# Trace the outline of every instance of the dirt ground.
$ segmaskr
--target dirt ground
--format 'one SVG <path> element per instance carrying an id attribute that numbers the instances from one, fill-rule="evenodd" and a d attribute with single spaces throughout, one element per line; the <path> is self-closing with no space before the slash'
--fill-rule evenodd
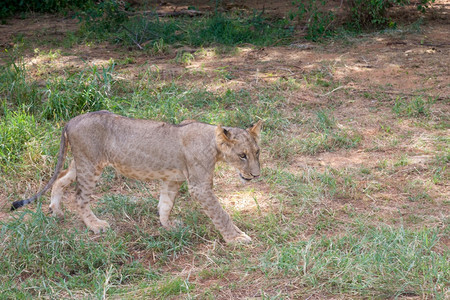
<path id="1" fill-rule="evenodd" d="M 256 90 L 263 83 L 271 83 L 286 79 L 301 80 L 320 71 L 326 80 L 336 84 L 327 91 L 313 87 L 283 92 L 287 100 L 287 110 L 297 108 L 307 116 L 313 108 L 333 108 L 334 116 L 341 123 L 350 126 L 362 135 L 362 142 L 358 147 L 311 155 L 295 155 L 288 168 L 294 173 L 311 169 L 322 170 L 328 167 L 344 171 L 350 169 L 369 168 L 374 176 L 357 180 L 356 195 L 323 202 L 324 207 L 335 212 L 335 218 L 344 221 L 347 217 L 346 209 L 349 205 L 357 212 L 371 212 L 373 216 L 393 224 L 400 215 L 408 222 L 408 215 L 422 219 L 417 226 L 434 225 L 444 222 L 449 214 L 450 187 L 448 179 L 425 187 L 431 201 L 410 201 L 411 190 L 405 191 L 412 181 L 418 183 L 410 188 L 419 191 L 431 176 L 435 150 L 440 146 L 433 142 L 439 137 L 448 139 L 450 132 L 448 125 L 450 90 L 450 1 L 438 0 L 418 30 L 405 29 L 384 33 L 363 34 L 343 40 L 334 40 L 323 43 L 312 43 L 299 38 L 287 46 L 257 48 L 249 46 L 241 46 L 237 55 L 225 55 L 219 58 L 208 54 L 198 57 L 189 65 L 174 64 L 175 51 L 159 56 L 151 56 L 137 50 L 125 51 L 120 47 L 105 43 L 89 45 L 82 44 L 61 50 L 64 54 L 52 60 L 36 56 L 33 46 L 25 52 L 25 60 L 31 72 L 38 80 L 43 68 L 33 70 L 34 65 L 48 65 L 48 72 L 61 72 L 68 67 L 78 69 L 87 64 L 105 64 L 111 59 L 120 60 L 130 56 L 134 63 L 117 65 L 116 70 L 123 78 L 132 79 L 138 75 L 145 64 L 159 68 L 163 80 L 177 79 L 189 86 L 203 87 L 214 92 L 239 89 Z M 54 46 L 42 44 L 42 40 L 62 40 L 68 32 L 77 30 L 77 19 L 47 15 L 35 15 L 25 19 L 14 19 L 0 26 L 0 49 L 9 48 L 24 38 L 35 43 L 41 51 L 49 51 Z M 254 184 L 254 192 L 228 193 L 240 189 L 240 183 L 229 178 L 234 174 L 219 174 L 217 183 L 226 182 L 227 189 L 218 189 L 218 195 L 226 207 L 254 213 L 256 209 L 255 197 L 259 199 L 260 208 L 264 212 L 274 208 L 268 197 L 270 186 L 263 181 Z M 392 121 L 393 116 L 390 104 L 398 97 L 417 97 L 436 99 L 432 109 L 432 118 L 422 125 L 417 125 L 415 120 L 406 118 L 399 121 Z M 281 15 L 292 9 L 290 1 L 284 1 L 282 5 L 274 2 L 258 1 L 233 1 L 234 9 L 262 9 L 275 15 Z M 159 1 L 158 11 L 170 11 L 187 8 L 186 1 Z M 195 263 L 179 257 L 178 267 L 170 266 L 172 272 L 186 273 L 195 271 Z M 224 299 L 251 297 L 246 291 L 223 291 L 219 295 Z M 406 154 L 409 162 L 389 171 L 379 168 L 381 163 L 394 164 Z M 0 192 L 0 218 L 7 218 L 9 204 L 5 195 Z M 211 0 L 188 3 L 200 10 L 212 9 Z M 217 70 L 226 70 L 232 79 L 217 81 Z M 264 165 L 275 167 L 272 157 L 265 152 L 263 159 Z M 301 136 L 301 125 L 291 127 L 290 136 Z M 211 286 L 215 282 L 198 280 L 197 285 Z M 446 129 L 433 130 L 443 119 Z M 394 134 L 391 139 L 386 129 L 387 125 Z M 414 228 L 414 218 L 408 224 Z M 7 55 L 2 51 L 0 59 Z M 450 245 L 448 238 L 443 244 Z M 337 5 L 342 1 L 331 1 Z M 207 248 L 215 246 L 208 243 Z M 302 221 L 308 226 L 308 220 Z"/>

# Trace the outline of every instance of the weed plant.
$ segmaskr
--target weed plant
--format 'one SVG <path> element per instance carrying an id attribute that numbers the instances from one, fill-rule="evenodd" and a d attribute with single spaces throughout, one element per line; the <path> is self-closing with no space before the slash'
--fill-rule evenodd
<path id="1" fill-rule="evenodd" d="M 29 115 L 24 111 L 11 111 L 7 109 L 4 109 L 3 115 L 0 121 L 0 165 L 7 169 L 13 168 L 14 164 L 22 160 L 21 153 L 27 149 L 27 143 L 37 135 L 38 131 L 36 121 L 33 115 Z"/>
<path id="2" fill-rule="evenodd" d="M 403 98 L 397 97 L 391 110 L 398 116 L 409 117 L 426 117 L 430 116 L 431 112 L 431 107 L 434 101 L 427 100 L 429 101 L 424 100 L 422 96 L 415 97 L 410 100 Z"/>
<path id="3" fill-rule="evenodd" d="M 9 50 L 11 51 L 6 50 L 8 57 L 4 65 L 0 65 L 0 102 L 3 107 L 20 107 L 30 112 L 35 112 L 39 109 L 39 105 L 43 94 L 39 90 L 38 85 L 28 75 L 20 51 L 16 49 Z"/>
<path id="4" fill-rule="evenodd" d="M 114 63 L 108 67 L 102 67 L 101 71 L 97 66 L 91 67 L 79 74 L 74 74 L 66 78 L 61 78 L 51 79 L 46 86 L 45 93 L 47 97 L 45 104 L 43 105 L 42 116 L 47 119 L 52 120 L 67 120 L 85 112 L 101 110 L 108 108 L 108 96 L 114 83 L 112 76 L 114 69 Z"/>
<path id="5" fill-rule="evenodd" d="M 20 13 L 37 12 L 45 13 L 64 12 L 70 9 L 86 9 L 93 5 L 93 1 L 79 0 L 48 0 L 44 1 L 36 0 L 21 1 L 9 0 L 3 0 L 0 9 L 0 19 L 3 22 L 12 15 Z"/>

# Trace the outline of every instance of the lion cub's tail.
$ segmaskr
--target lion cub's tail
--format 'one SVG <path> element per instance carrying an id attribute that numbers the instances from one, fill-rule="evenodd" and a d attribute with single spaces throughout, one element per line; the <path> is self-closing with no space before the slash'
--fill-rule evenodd
<path id="1" fill-rule="evenodd" d="M 28 199 L 16 201 L 12 203 L 11 210 L 12 211 L 28 204 L 34 201 L 40 197 L 50 188 L 51 188 L 54 183 L 58 177 L 61 171 L 64 164 L 65 159 L 68 147 L 67 130 L 67 124 L 62 132 L 57 164 L 55 168 L 55 171 L 53 175 L 50 180 L 42 190 L 32 197 Z"/>

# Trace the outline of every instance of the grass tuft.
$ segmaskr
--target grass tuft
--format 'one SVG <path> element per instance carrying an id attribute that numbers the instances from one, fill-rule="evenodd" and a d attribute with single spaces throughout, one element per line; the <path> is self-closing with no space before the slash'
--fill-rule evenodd
<path id="1" fill-rule="evenodd" d="M 409 117 L 428 117 L 431 113 L 431 109 L 432 101 L 426 101 L 422 99 L 424 98 L 419 96 L 414 98 L 409 101 L 403 98 L 397 97 L 392 108 L 393 112 L 398 116 Z"/>

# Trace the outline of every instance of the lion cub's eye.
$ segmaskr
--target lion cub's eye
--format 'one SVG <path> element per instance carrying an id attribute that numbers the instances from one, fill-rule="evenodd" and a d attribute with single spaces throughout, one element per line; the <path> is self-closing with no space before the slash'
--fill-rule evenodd
<path id="1" fill-rule="evenodd" d="M 238 155 L 242 160 L 243 158 L 243 160 L 247 158 L 246 154 L 244 153 L 242 153 Z"/>

